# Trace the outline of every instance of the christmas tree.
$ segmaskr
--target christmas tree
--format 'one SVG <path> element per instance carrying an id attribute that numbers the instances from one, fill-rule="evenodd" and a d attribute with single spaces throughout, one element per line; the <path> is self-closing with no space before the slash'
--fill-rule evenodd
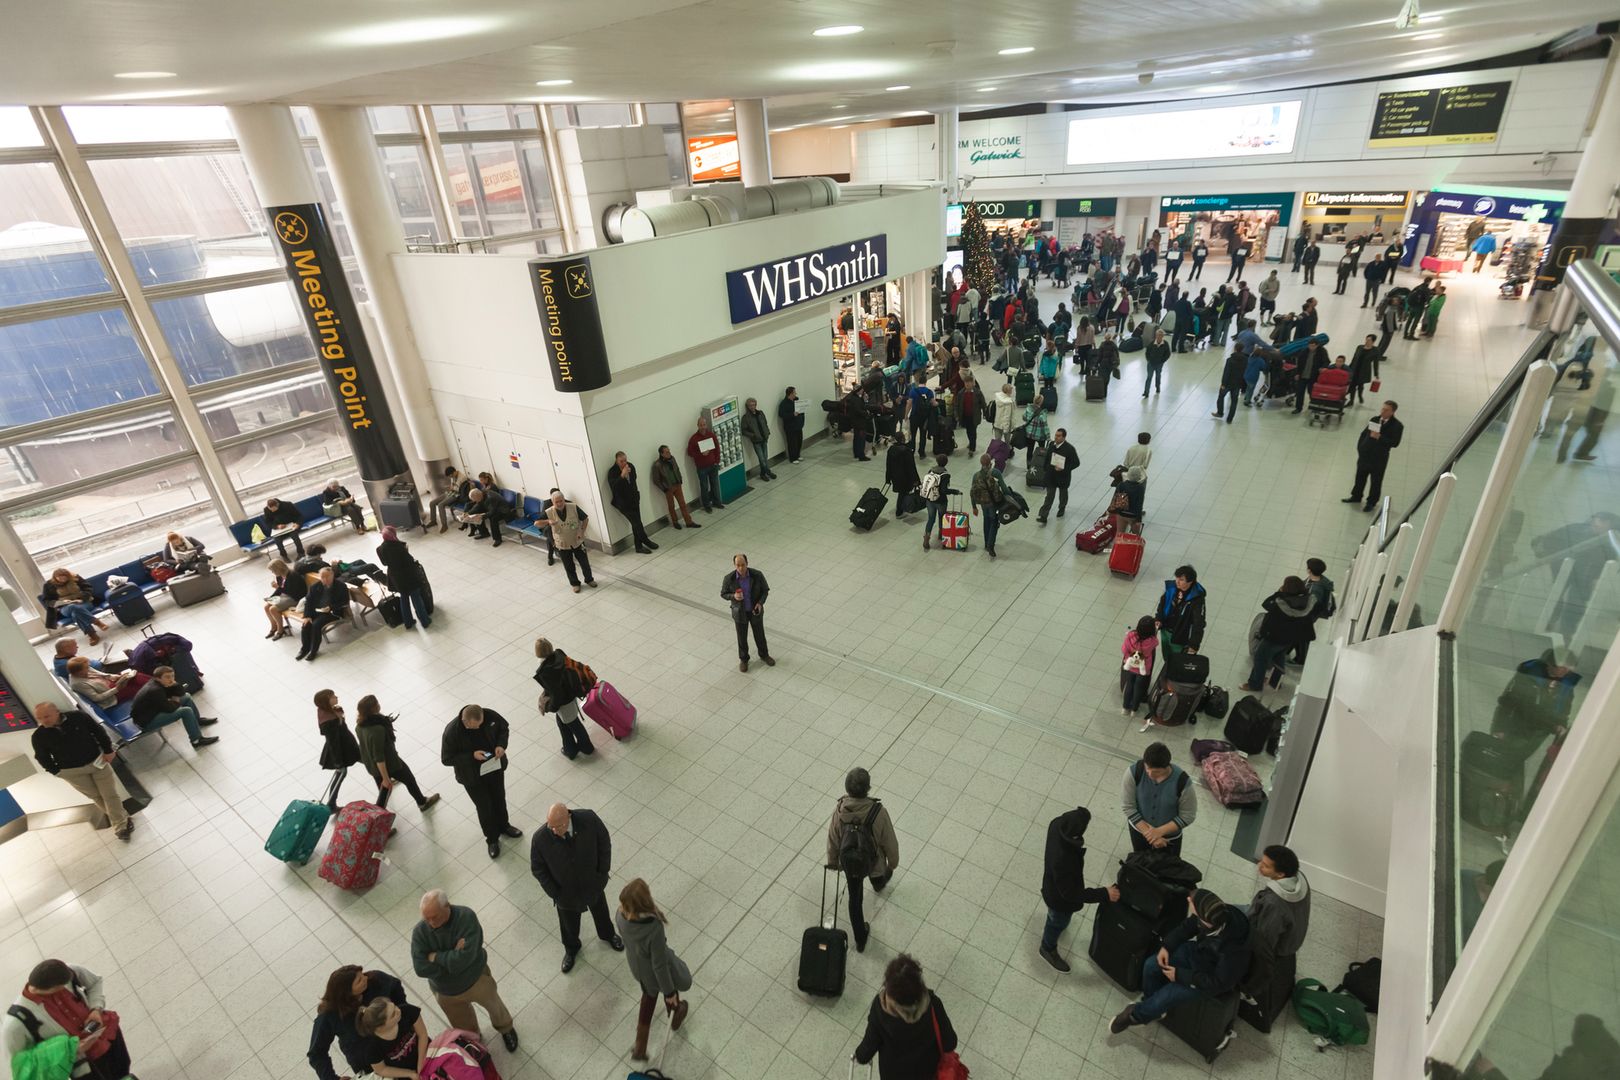
<path id="1" fill-rule="evenodd" d="M 990 249 L 990 238 L 977 202 L 969 202 L 964 210 L 961 234 L 961 242 L 964 256 L 963 265 L 965 280 L 985 298 L 992 294 L 996 280 L 995 264 Z"/>

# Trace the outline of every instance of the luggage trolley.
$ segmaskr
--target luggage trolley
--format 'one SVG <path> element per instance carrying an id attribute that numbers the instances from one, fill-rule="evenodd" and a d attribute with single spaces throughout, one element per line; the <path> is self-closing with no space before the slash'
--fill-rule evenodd
<path id="1" fill-rule="evenodd" d="M 1329 416 L 1341 421 L 1350 396 L 1350 372 L 1344 368 L 1330 367 L 1320 372 L 1310 390 L 1309 411 L 1309 423 L 1313 425 L 1320 421 L 1325 428 Z"/>

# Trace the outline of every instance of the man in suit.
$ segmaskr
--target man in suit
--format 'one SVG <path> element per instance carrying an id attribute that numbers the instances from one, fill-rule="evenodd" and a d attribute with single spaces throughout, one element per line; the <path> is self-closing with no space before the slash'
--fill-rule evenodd
<path id="1" fill-rule="evenodd" d="M 557 909 L 564 949 L 561 971 L 566 974 L 573 969 L 582 944 L 579 934 L 584 911 L 590 911 L 598 937 L 619 952 L 625 947 L 615 929 L 604 891 L 611 869 L 611 839 L 604 823 L 592 810 L 570 809 L 560 801 L 549 808 L 545 827 L 538 830 L 531 843 L 531 872 Z"/>
<path id="2" fill-rule="evenodd" d="M 323 631 L 326 626 L 348 616 L 350 597 L 347 585 L 336 580 L 333 568 L 329 564 L 321 569 L 317 580 L 309 586 L 302 609 L 304 620 L 301 630 L 301 649 L 295 659 L 313 661 L 316 657 L 323 639 Z"/>
<path id="3" fill-rule="evenodd" d="M 475 806 L 479 824 L 486 841 L 490 858 L 499 857 L 501 836 L 518 839 L 523 833 L 509 822 L 504 775 L 509 763 L 506 751 L 510 730 L 507 722 L 497 711 L 468 703 L 446 727 L 441 738 L 441 764 L 454 770 L 456 780 L 464 787 Z"/>
<path id="4" fill-rule="evenodd" d="M 775 661 L 769 654 L 763 624 L 763 605 L 768 595 L 769 588 L 764 575 L 759 570 L 749 568 L 746 556 L 740 553 L 734 556 L 734 569 L 722 578 L 721 595 L 730 602 L 732 615 L 737 633 L 741 672 L 747 672 L 749 664 L 748 634 L 750 625 L 761 660 L 768 666 L 774 666 Z"/>
<path id="5" fill-rule="evenodd" d="M 1381 496 L 1381 487 L 1390 452 L 1399 446 L 1403 432 L 1403 423 L 1394 417 L 1399 405 L 1393 401 L 1385 401 L 1378 415 L 1371 419 L 1358 440 L 1355 480 L 1351 495 L 1341 501 L 1347 503 L 1361 502 L 1364 486 L 1367 490 L 1363 511 L 1373 511 Z"/>

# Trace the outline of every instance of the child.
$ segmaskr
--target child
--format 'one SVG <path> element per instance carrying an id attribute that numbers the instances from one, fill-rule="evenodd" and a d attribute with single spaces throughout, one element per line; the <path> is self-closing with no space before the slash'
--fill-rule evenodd
<path id="1" fill-rule="evenodd" d="M 1150 683 L 1158 640 L 1155 619 L 1151 616 L 1143 616 L 1135 627 L 1125 635 L 1121 649 L 1123 660 L 1120 679 L 1123 696 L 1122 714 L 1127 717 L 1134 716 L 1138 707 L 1145 701 Z"/>

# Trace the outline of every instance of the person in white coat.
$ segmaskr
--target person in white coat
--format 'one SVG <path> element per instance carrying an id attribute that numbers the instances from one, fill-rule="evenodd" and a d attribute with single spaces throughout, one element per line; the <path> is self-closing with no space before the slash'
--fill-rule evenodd
<path id="1" fill-rule="evenodd" d="M 992 433 L 994 437 L 1003 441 L 1007 441 L 1013 428 L 1017 426 L 1020 420 L 1020 411 L 1016 403 L 1016 395 L 1014 385 L 1008 381 L 997 393 L 994 399 L 995 407 L 995 418 L 992 424 Z"/>

